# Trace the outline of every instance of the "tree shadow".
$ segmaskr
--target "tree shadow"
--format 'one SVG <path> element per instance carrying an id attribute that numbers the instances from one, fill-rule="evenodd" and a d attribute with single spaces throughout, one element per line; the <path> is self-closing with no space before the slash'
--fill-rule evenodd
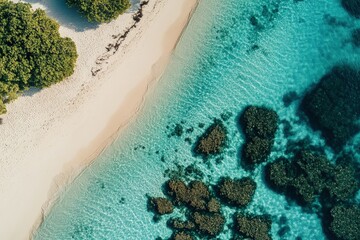
<path id="1" fill-rule="evenodd" d="M 64 0 L 27 0 L 25 1 L 31 4 L 40 4 L 46 7 L 46 13 L 51 17 L 55 19 L 60 25 L 73 29 L 77 32 L 81 32 L 90 29 L 95 29 L 100 25 L 96 23 L 91 23 L 84 17 L 78 12 L 76 8 L 70 8 Z"/>
<path id="2" fill-rule="evenodd" d="M 30 87 L 29 89 L 22 92 L 21 95 L 22 96 L 30 97 L 41 91 L 41 89 L 40 88 Z"/>
<path id="3" fill-rule="evenodd" d="M 70 7 L 67 5 L 65 0 L 27 0 L 25 1 L 31 4 L 40 4 L 46 7 L 46 13 L 51 17 L 55 19 L 61 25 L 73 29 L 77 32 L 82 32 L 86 30 L 95 29 L 101 24 L 97 23 L 89 22 L 83 15 L 78 12 L 76 8 Z M 136 12 L 139 8 L 142 0 L 130 0 L 131 6 L 128 12 Z"/>
<path id="4" fill-rule="evenodd" d="M 131 4 L 131 6 L 129 10 L 127 10 L 131 12 L 135 12 L 139 9 L 141 1 L 142 0 L 130 0 Z"/>

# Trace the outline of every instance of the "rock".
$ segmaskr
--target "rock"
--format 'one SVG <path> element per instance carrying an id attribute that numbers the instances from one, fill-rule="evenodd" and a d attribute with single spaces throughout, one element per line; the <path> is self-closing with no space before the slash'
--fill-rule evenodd
<path id="1" fill-rule="evenodd" d="M 225 178 L 221 179 L 217 187 L 219 196 L 224 203 L 235 206 L 240 207 L 244 207 L 248 205 L 251 201 L 254 195 L 256 188 L 256 184 L 252 179 L 248 178 L 236 179 Z"/>

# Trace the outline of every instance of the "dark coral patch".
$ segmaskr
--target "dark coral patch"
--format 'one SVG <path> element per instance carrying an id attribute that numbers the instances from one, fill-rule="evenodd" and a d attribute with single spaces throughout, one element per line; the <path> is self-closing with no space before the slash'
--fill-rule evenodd
<path id="1" fill-rule="evenodd" d="M 343 0 L 341 1 L 342 5 L 347 12 L 351 15 L 357 18 L 360 18 L 360 0 Z"/>
<path id="2" fill-rule="evenodd" d="M 356 205 L 344 206 L 346 205 L 338 205 L 331 209 L 330 213 L 331 219 L 330 226 L 327 226 L 335 239 L 350 240 L 356 240 L 360 239 L 360 206 Z"/>
<path id="3" fill-rule="evenodd" d="M 353 30 L 352 33 L 352 42 L 355 47 L 360 47 L 360 28 Z"/>
<path id="4" fill-rule="evenodd" d="M 281 158 L 272 163 L 268 164 L 266 170 L 266 178 L 271 188 L 279 192 L 285 193 L 287 196 L 296 200 L 301 204 L 307 205 L 312 203 L 320 196 L 322 196 L 322 200 L 328 203 L 332 204 L 336 202 L 343 202 L 353 198 L 359 187 L 359 183 L 356 177 L 356 170 L 350 164 L 331 164 L 329 160 L 323 155 L 307 151 L 300 151 L 291 162 L 285 158 Z"/>
<path id="5" fill-rule="evenodd" d="M 360 72 L 348 66 L 344 66 L 340 67 L 336 67 L 329 73 L 324 76 L 316 86 L 316 87 L 306 94 L 302 102 L 301 107 L 309 119 L 312 127 L 321 131 L 327 142 L 335 151 L 340 151 L 345 144 L 358 132 L 360 128 L 356 122 L 360 116 Z"/>
<path id="6" fill-rule="evenodd" d="M 219 181 L 217 186 L 218 190 L 218 194 L 222 201 L 227 204 L 234 206 L 240 207 L 244 207 L 248 205 L 251 201 L 255 193 L 256 187 L 256 183 L 252 179 L 248 178 L 236 179 L 224 178 Z"/>
<path id="7" fill-rule="evenodd" d="M 171 237 L 170 239 L 173 240 L 194 240 L 194 238 L 189 234 L 185 232 L 175 232 Z"/>
<path id="8" fill-rule="evenodd" d="M 274 111 L 265 107 L 249 106 L 245 110 L 240 117 L 240 123 L 244 133 L 246 137 L 246 142 L 242 152 L 243 160 L 245 164 L 252 166 L 260 163 L 266 161 L 268 156 L 270 155 L 272 146 L 273 146 L 275 134 L 278 128 L 278 123 L 279 119 L 277 113 Z"/>
<path id="9" fill-rule="evenodd" d="M 199 235 L 215 236 L 219 234 L 223 231 L 225 220 L 224 216 L 219 213 L 215 213 L 211 214 L 207 213 L 195 212 L 192 216 L 192 218 L 197 227 L 197 231 L 201 234 Z"/>
<path id="10" fill-rule="evenodd" d="M 236 216 L 235 223 L 235 231 L 242 236 L 253 239 L 254 240 L 270 240 L 272 239 L 270 235 L 271 225 L 272 224 L 270 219 L 266 216 L 254 216 L 246 214 L 239 214 Z"/>
<path id="11" fill-rule="evenodd" d="M 201 135 L 195 144 L 194 151 L 196 155 L 201 155 L 206 157 L 211 155 L 215 155 L 221 153 L 224 148 L 226 144 L 227 138 L 227 132 L 226 128 L 222 122 L 222 121 L 216 119 L 212 125 L 206 129 L 203 135 Z"/>
<path id="12" fill-rule="evenodd" d="M 158 197 L 156 198 L 149 198 L 149 202 L 148 205 L 150 210 L 151 210 L 157 214 L 161 215 L 173 213 L 174 208 L 173 204 L 169 200 L 165 198 Z"/>

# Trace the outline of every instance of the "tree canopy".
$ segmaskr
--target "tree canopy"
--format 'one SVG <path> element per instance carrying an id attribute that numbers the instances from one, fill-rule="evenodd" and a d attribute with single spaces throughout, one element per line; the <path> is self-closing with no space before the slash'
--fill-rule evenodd
<path id="1" fill-rule="evenodd" d="M 66 0 L 67 4 L 74 7 L 78 8 L 79 12 L 85 15 L 89 22 L 96 22 L 100 23 L 109 22 L 117 17 L 121 14 L 125 12 L 131 5 L 130 0 L 91 0 L 93 1 L 85 0 Z"/>
<path id="2" fill-rule="evenodd" d="M 31 87 L 35 87 L 42 88 L 58 82 L 71 75 L 74 71 L 77 55 L 75 43 L 69 38 L 62 38 L 59 33 L 59 24 L 55 21 L 49 18 L 43 10 L 38 9 L 33 11 L 30 4 L 22 3 L 13 3 L 7 0 L 0 0 L 0 114 L 6 113 L 6 109 L 4 104 L 16 98 L 20 92 Z"/>

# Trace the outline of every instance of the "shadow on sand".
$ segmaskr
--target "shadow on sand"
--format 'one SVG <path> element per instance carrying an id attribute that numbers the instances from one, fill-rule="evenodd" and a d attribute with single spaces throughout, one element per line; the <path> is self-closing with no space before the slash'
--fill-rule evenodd
<path id="1" fill-rule="evenodd" d="M 73 29 L 78 32 L 81 32 L 90 29 L 95 29 L 100 25 L 97 23 L 91 23 L 77 11 L 76 8 L 72 8 L 68 7 L 65 0 L 27 0 L 25 1 L 31 4 L 40 4 L 46 6 L 46 13 L 57 21 L 58 21 L 60 25 Z M 138 10 L 141 0 L 131 0 L 132 7 L 128 10 L 131 12 L 135 12 Z"/>
<path id="2" fill-rule="evenodd" d="M 68 28 L 73 29 L 78 32 L 81 32 L 90 29 L 94 29 L 100 26 L 96 23 L 89 23 L 86 18 L 79 14 L 75 8 L 71 8 L 66 4 L 65 0 L 27 0 L 25 1 L 31 4 L 40 4 L 46 7 L 46 13 L 51 17 L 55 19 L 59 24 Z"/>

